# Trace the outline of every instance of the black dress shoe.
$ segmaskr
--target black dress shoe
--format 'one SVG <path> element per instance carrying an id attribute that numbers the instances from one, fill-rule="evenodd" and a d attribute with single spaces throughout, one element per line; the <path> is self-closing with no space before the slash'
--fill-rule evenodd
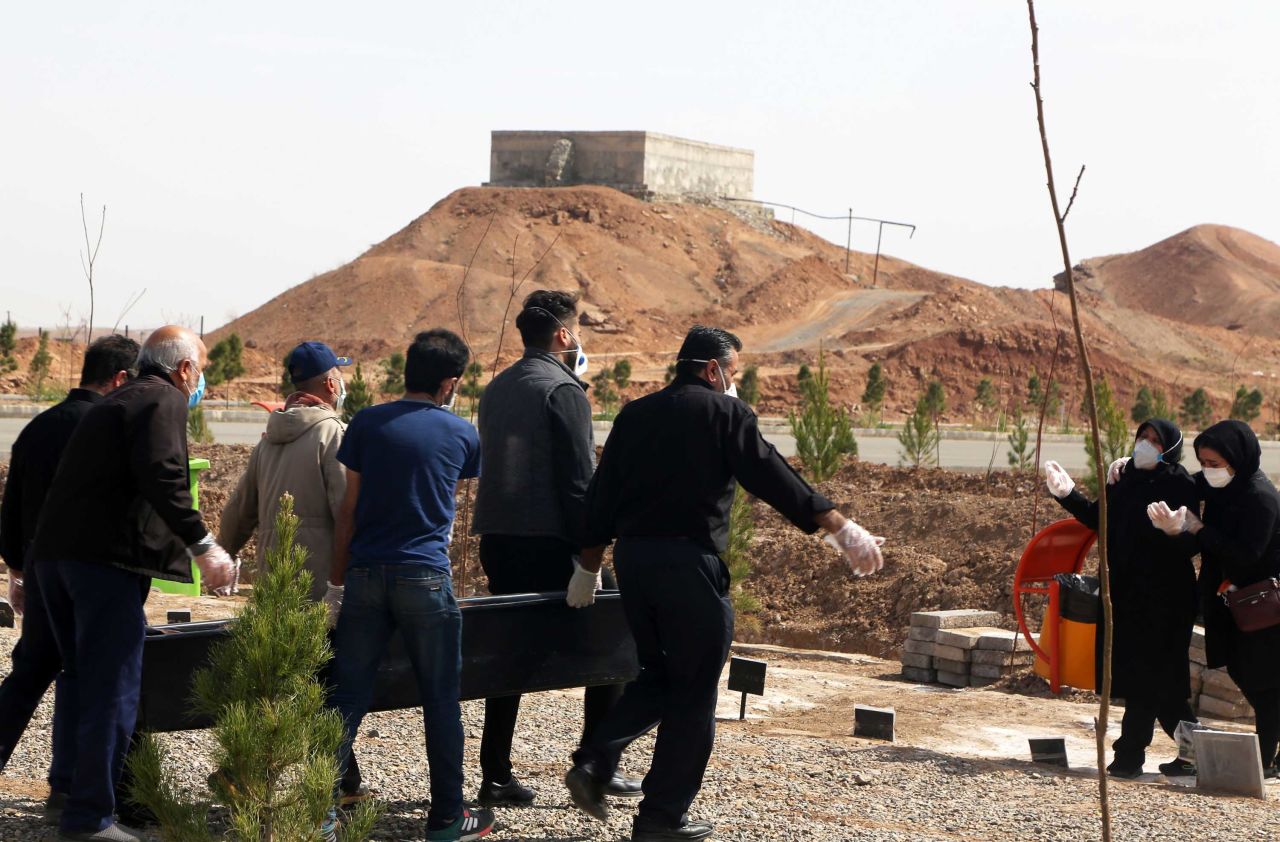
<path id="1" fill-rule="evenodd" d="M 608 809 L 604 795 L 604 784 L 596 779 L 586 767 L 575 765 L 566 773 L 565 782 L 575 806 L 602 822 L 608 821 Z"/>
<path id="2" fill-rule="evenodd" d="M 484 807 L 523 807 L 528 806 L 535 800 L 536 794 L 533 790 L 523 785 L 513 777 L 506 783 L 501 785 L 491 782 L 482 783 L 478 796 L 478 802 Z"/>
<path id="3" fill-rule="evenodd" d="M 615 774 L 609 782 L 603 785 L 605 795 L 617 798 L 631 799 L 643 797 L 642 785 L 640 780 L 626 777 L 620 774 Z"/>
<path id="4" fill-rule="evenodd" d="M 1181 758 L 1178 758 L 1167 763 L 1160 764 L 1158 768 L 1161 774 L 1167 777 L 1185 777 L 1196 776 L 1197 770 L 1196 764 Z"/>
<path id="5" fill-rule="evenodd" d="M 669 840 L 701 840 L 710 837 L 714 830 L 714 826 L 704 822 L 689 822 L 677 828 L 663 828 L 636 820 L 633 825 L 631 842 L 665 842 Z"/>
<path id="6" fill-rule="evenodd" d="M 1131 780 L 1139 778 L 1143 773 L 1143 768 L 1141 764 L 1133 765 L 1129 763 L 1118 761 L 1113 761 L 1107 768 L 1108 775 L 1115 778 Z"/>

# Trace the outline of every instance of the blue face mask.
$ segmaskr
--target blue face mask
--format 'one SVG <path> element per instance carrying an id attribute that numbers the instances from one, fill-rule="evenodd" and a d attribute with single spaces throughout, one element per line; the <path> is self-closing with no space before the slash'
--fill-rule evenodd
<path id="1" fill-rule="evenodd" d="M 189 397 L 188 408 L 194 408 L 199 404 L 205 391 L 206 385 L 205 377 L 202 370 L 196 388 Z"/>

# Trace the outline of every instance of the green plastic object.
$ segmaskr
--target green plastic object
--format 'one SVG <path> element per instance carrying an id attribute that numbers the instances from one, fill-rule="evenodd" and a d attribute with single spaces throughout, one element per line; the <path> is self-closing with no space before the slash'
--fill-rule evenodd
<path id="1" fill-rule="evenodd" d="M 201 578 L 199 570 L 193 560 L 191 567 L 193 580 L 190 584 L 152 578 L 152 587 L 166 593 L 194 596 L 198 597 L 201 593 Z M 210 462 L 203 458 L 188 458 L 189 468 L 190 490 L 194 508 L 199 509 L 199 473 L 210 468 Z"/>

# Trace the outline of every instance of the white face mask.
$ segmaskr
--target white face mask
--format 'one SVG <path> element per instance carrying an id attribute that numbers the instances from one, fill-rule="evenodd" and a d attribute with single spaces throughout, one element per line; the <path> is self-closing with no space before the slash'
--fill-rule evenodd
<path id="1" fill-rule="evenodd" d="M 581 378 L 585 376 L 589 368 L 588 358 L 582 350 L 580 342 L 576 349 L 576 358 L 573 370 L 576 377 Z"/>
<path id="2" fill-rule="evenodd" d="M 1233 476 L 1229 468 L 1214 468 L 1204 467 L 1202 472 L 1207 483 L 1214 488 L 1222 488 L 1228 485 L 1232 481 Z"/>
<path id="3" fill-rule="evenodd" d="M 344 381 L 339 376 L 338 381 L 338 393 L 335 398 L 335 402 L 334 406 L 336 411 L 341 411 L 345 402 L 347 395 Z"/>
<path id="4" fill-rule="evenodd" d="M 451 391 L 448 401 L 442 405 L 444 409 L 451 411 L 453 410 L 455 405 L 458 391 L 456 385 Z"/>
<path id="5" fill-rule="evenodd" d="M 718 369 L 718 377 L 721 387 L 721 393 L 727 396 L 736 398 L 738 395 L 736 383 L 728 383 L 726 387 L 726 378 L 724 370 L 720 366 L 719 361 L 716 361 Z M 677 359 L 677 363 L 682 362 L 691 362 L 696 363 L 709 364 L 712 360 L 693 359 L 681 360 Z"/>
<path id="6" fill-rule="evenodd" d="M 1151 470 L 1157 465 L 1163 452 L 1146 438 L 1136 442 L 1133 452 L 1132 462 L 1135 468 L 1142 470 Z"/>

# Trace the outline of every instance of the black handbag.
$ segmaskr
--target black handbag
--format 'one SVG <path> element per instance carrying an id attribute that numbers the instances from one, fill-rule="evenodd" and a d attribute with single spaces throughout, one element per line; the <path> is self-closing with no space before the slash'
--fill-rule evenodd
<path id="1" fill-rule="evenodd" d="M 1243 632 L 1254 632 L 1280 625 L 1280 580 L 1271 578 L 1237 590 L 1224 592 L 1222 598 L 1230 611 L 1238 629 Z"/>

